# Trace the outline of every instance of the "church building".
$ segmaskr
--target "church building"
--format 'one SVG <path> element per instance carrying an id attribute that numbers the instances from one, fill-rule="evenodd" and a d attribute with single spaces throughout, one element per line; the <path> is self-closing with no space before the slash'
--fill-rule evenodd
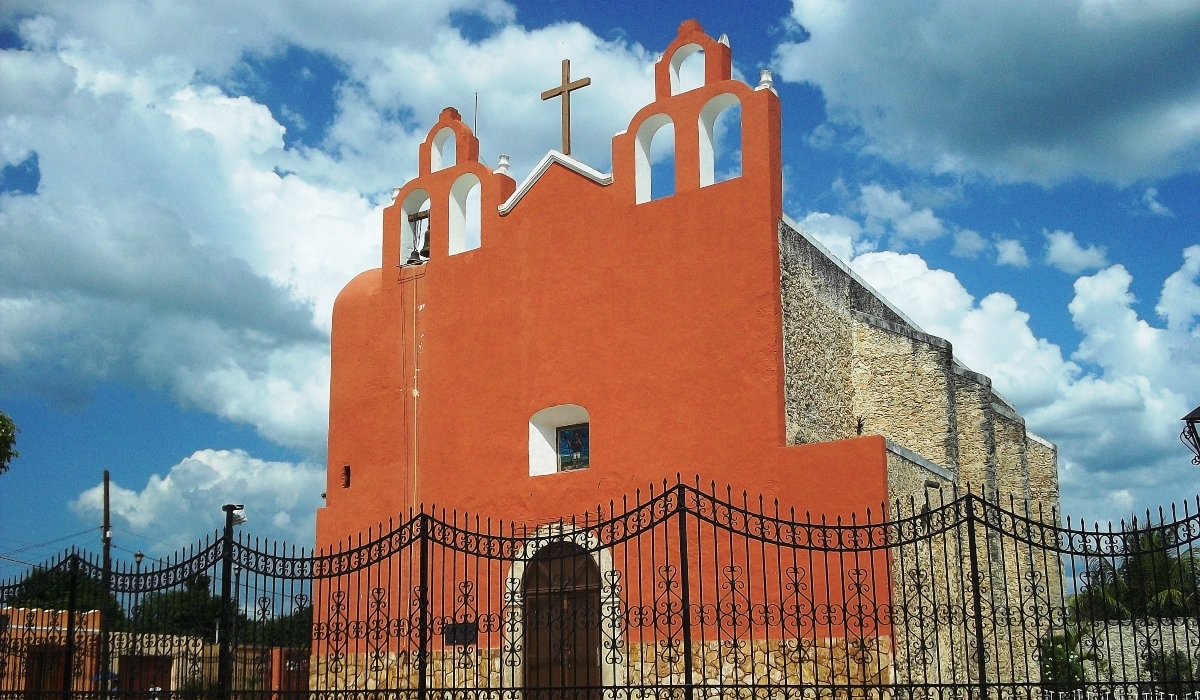
<path id="1" fill-rule="evenodd" d="M 318 546 L 330 546 L 413 509 L 431 505 L 538 524 L 581 514 L 664 481 L 710 484 L 778 502 L 782 510 L 859 519 L 895 500 L 958 487 L 1015 496 L 1051 508 L 1058 504 L 1056 447 L 1032 434 L 988 378 L 961 364 L 948 341 L 927 334 L 782 212 L 781 104 L 766 70 L 756 86 L 732 78 L 729 40 L 710 38 L 693 19 L 683 23 L 655 67 L 655 96 L 612 141 L 612 173 L 603 173 L 563 152 L 550 151 L 520 184 L 510 176 L 505 155 L 495 169 L 481 162 L 477 138 L 455 109 L 445 108 L 419 148 L 419 171 L 383 213 L 381 265 L 358 275 L 341 291 L 333 311 L 327 503 L 318 513 Z M 732 107 L 740 114 L 740 175 L 718 182 L 715 124 Z M 651 143 L 667 125 L 674 133 L 674 194 L 651 198 Z M 680 90 L 680 65 L 697 51 L 703 54 L 703 86 Z M 563 101 L 573 86 L 564 68 Z"/>

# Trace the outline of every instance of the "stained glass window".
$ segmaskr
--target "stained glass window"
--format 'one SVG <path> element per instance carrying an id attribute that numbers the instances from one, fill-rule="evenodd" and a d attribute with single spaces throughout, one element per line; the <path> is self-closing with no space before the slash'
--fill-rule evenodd
<path id="1" fill-rule="evenodd" d="M 589 423 L 582 423 L 557 428 L 558 460 L 559 471 L 573 470 L 587 467 L 589 463 Z"/>

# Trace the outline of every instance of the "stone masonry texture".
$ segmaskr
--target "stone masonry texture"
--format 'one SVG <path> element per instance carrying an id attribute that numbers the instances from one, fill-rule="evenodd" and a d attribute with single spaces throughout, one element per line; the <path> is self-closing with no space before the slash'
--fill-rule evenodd
<path id="1" fill-rule="evenodd" d="M 916 328 L 803 233 L 781 221 L 778 226 L 781 282 L 782 333 L 784 346 L 786 435 L 790 445 L 848 438 L 863 434 L 880 434 L 950 472 L 959 491 L 969 489 L 992 498 L 1015 499 L 1049 511 L 1058 509 L 1057 450 L 1052 444 L 1028 434 L 1022 417 L 993 389 L 991 379 L 968 368 L 955 358 L 951 344 Z M 890 498 L 913 495 L 907 485 L 913 479 L 889 477 Z"/>

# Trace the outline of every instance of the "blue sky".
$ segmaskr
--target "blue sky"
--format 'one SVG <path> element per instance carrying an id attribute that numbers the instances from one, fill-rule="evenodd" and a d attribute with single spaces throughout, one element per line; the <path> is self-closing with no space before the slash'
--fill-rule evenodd
<path id="1" fill-rule="evenodd" d="M 712 35 L 729 34 L 737 74 L 749 81 L 772 68 L 784 109 L 785 209 L 977 371 L 988 373 L 1039 434 L 1060 444 L 1064 507 L 1087 518 L 1113 518 L 1200 492 L 1200 476 L 1178 443 L 1179 419 L 1200 397 L 1200 3 L 1099 0 L 908 2 L 621 3 L 510 3 L 488 0 L 406 3 L 233 2 L 13 0 L 0 12 L 0 405 L 19 423 L 21 456 L 0 480 L 0 556 L 33 562 L 65 543 L 95 545 L 97 486 L 103 468 L 113 472 L 118 547 L 160 553 L 216 527 L 223 501 L 246 501 L 254 531 L 304 542 L 323 486 L 330 306 L 342 284 L 378 259 L 380 209 L 416 169 L 416 146 L 444 105 L 469 113 L 478 90 L 481 155 L 489 163 L 508 152 L 519 181 L 558 139 L 558 112 L 537 94 L 556 83 L 562 57 L 594 84 L 575 94 L 575 154 L 601 171 L 609 169 L 609 140 L 652 95 L 650 65 L 684 19 L 696 17 Z"/>

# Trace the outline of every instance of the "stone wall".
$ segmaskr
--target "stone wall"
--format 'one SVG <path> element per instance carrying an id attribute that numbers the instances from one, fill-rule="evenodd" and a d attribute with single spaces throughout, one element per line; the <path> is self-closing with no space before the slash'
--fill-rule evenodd
<path id="1" fill-rule="evenodd" d="M 806 638 L 695 642 L 692 651 L 692 678 L 695 685 L 709 686 L 730 685 L 789 686 L 818 684 L 830 686 L 881 685 L 893 682 L 892 640 L 887 636 L 855 638 Z M 344 690 L 417 689 L 419 670 L 414 654 L 403 652 L 381 652 L 373 654 L 352 654 L 335 660 L 315 655 L 310 662 L 310 690 Z M 471 648 L 467 650 L 436 650 L 431 653 L 427 679 L 428 689 L 498 689 L 522 687 L 520 657 L 513 657 L 514 665 L 505 664 L 500 648 Z M 617 662 L 600 665 L 605 687 L 660 687 L 686 684 L 683 645 L 665 642 L 628 645 Z"/>
<path id="2" fill-rule="evenodd" d="M 1188 655 L 1194 664 L 1200 664 L 1200 620 L 1193 618 L 1131 621 L 1127 620 L 1100 622 L 1086 628 L 1080 642 L 1080 649 L 1091 657 L 1085 664 L 1085 674 L 1088 680 L 1117 683 L 1146 683 L 1153 680 L 1148 672 L 1147 654 L 1154 651 L 1163 652 L 1181 651 Z"/>
<path id="3" fill-rule="evenodd" d="M 857 434 L 852 404 L 851 363 L 853 340 L 849 313 L 849 278 L 831 261 L 796 232 L 780 222 L 780 250 L 781 292 L 784 357 L 786 433 L 788 444 L 802 444 L 843 439 Z"/>
<path id="4" fill-rule="evenodd" d="M 807 234 L 781 220 L 778 228 L 780 257 L 782 326 L 784 353 L 786 435 L 789 444 L 837 440 L 864 434 L 880 434 L 950 472 L 958 488 L 993 497 L 995 493 L 1040 505 L 1044 511 L 1058 508 L 1057 455 L 1053 445 L 1026 433 L 1024 421 L 1004 398 L 995 392 L 989 378 L 967 368 L 954 357 L 950 342 L 924 333 Z"/>
<path id="5" fill-rule="evenodd" d="M 950 344 L 946 341 L 861 312 L 852 312 L 854 345 L 852 372 L 853 408 L 863 425 L 862 434 L 881 434 L 940 465 L 953 468 L 957 461 L 957 444 L 950 368 L 952 356 Z"/>
<path id="6" fill-rule="evenodd" d="M 1042 519 L 1047 522 L 1057 522 L 1059 499 L 1059 488 L 1057 466 L 1057 448 L 1051 443 L 1027 431 L 1027 457 L 1029 476 L 1029 489 L 1033 503 L 1040 509 Z"/>
<path id="7" fill-rule="evenodd" d="M 900 512 L 890 514 L 892 518 L 910 517 L 923 505 L 935 508 L 943 503 L 943 498 L 948 501 L 953 499 L 953 473 L 929 461 L 910 450 L 889 440 L 887 444 L 888 482 L 888 494 L 894 502 L 898 501 L 902 504 Z"/>
<path id="8" fill-rule="evenodd" d="M 956 423 L 959 459 L 957 477 L 960 484 L 973 486 L 977 492 L 985 485 L 994 490 L 996 481 L 995 440 L 991 409 L 992 395 L 990 379 L 984 376 L 956 365 L 954 375 Z"/>

